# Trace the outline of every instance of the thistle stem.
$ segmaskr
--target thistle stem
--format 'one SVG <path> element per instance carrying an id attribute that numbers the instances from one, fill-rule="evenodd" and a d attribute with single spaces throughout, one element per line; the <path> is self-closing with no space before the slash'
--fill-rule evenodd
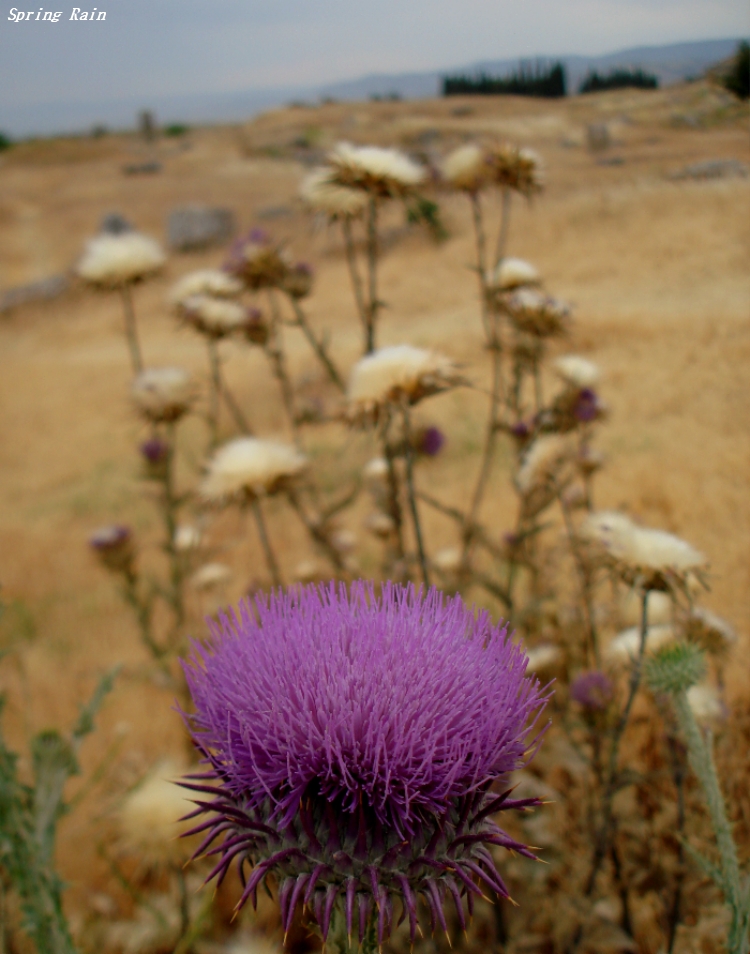
<path id="1" fill-rule="evenodd" d="M 341 220 L 347 263 L 358 313 L 366 339 L 367 331 L 367 312 L 361 278 L 359 272 L 356 259 L 356 255 L 352 231 L 352 221 L 350 216 L 344 216 Z"/>
<path id="2" fill-rule="evenodd" d="M 126 282 L 121 287 L 121 293 L 124 315 L 126 336 L 129 348 L 133 372 L 136 376 L 142 372 L 143 366 L 132 295 L 132 287 L 130 282 Z"/>
<path id="3" fill-rule="evenodd" d="M 254 498 L 251 504 L 261 544 L 264 554 L 268 570 L 271 577 L 273 586 L 280 587 L 283 585 L 277 561 L 268 536 L 267 529 L 260 502 L 257 498 Z"/>
<path id="4" fill-rule="evenodd" d="M 482 324 L 488 341 L 491 337 L 488 310 L 488 296 L 486 266 L 486 239 L 483 222 L 479 192 L 472 192 L 470 196 L 474 227 L 477 262 L 477 270 L 480 292 Z"/>
<path id="5" fill-rule="evenodd" d="M 381 303 L 378 299 L 377 286 L 377 269 L 378 247 L 377 224 L 377 203 L 375 197 L 369 199 L 367 222 L 367 254 L 368 276 L 368 297 L 365 328 L 366 337 L 365 344 L 365 354 L 370 354 L 375 350 L 376 324 Z"/>
<path id="6" fill-rule="evenodd" d="M 338 370 L 329 355 L 324 342 L 317 339 L 298 300 L 292 296 L 288 296 L 295 314 L 298 324 L 319 360 L 325 369 L 332 382 L 343 392 L 346 388 L 342 378 Z"/>
<path id="7" fill-rule="evenodd" d="M 421 526 L 415 494 L 413 467 L 413 449 L 411 441 L 411 434 L 410 415 L 408 401 L 404 400 L 401 407 L 402 413 L 407 494 L 412 518 L 422 579 L 425 587 L 429 588 L 430 584 Z"/>
<path id="8" fill-rule="evenodd" d="M 556 487 L 557 496 L 563 516 L 567 535 L 579 579 L 581 594 L 581 598 L 585 613 L 588 633 L 587 648 L 591 655 L 596 668 L 600 669 L 601 665 L 591 583 L 591 573 L 577 539 L 569 508 L 565 502 L 560 488 Z"/>
<path id="9" fill-rule="evenodd" d="M 211 383 L 209 401 L 209 426 L 211 437 L 211 446 L 215 448 L 218 443 L 221 388 L 221 375 L 217 342 L 213 337 L 208 337 L 207 343 L 210 371 L 210 379 Z"/>
<path id="10" fill-rule="evenodd" d="M 170 601 L 175 615 L 175 629 L 178 630 L 185 618 L 183 587 L 184 568 L 181 557 L 176 548 L 175 541 L 179 508 L 179 500 L 175 493 L 174 482 L 174 465 L 176 441 L 176 429 L 174 423 L 168 423 L 167 428 L 167 454 L 164 468 L 162 509 L 164 522 L 165 536 L 164 548 L 169 559 L 170 569 L 171 597 Z"/>
<path id="11" fill-rule="evenodd" d="M 271 363 L 272 370 L 280 385 L 284 407 L 289 421 L 295 443 L 299 445 L 299 435 L 295 409 L 293 389 L 286 365 L 281 328 L 282 323 L 277 301 L 272 288 L 268 288 L 268 295 L 272 319 L 271 324 L 271 332 L 265 347 L 266 353 Z"/>
<path id="12" fill-rule="evenodd" d="M 307 513 L 297 492 L 289 487 L 286 492 L 287 498 L 314 542 L 322 549 L 336 570 L 340 572 L 344 571 L 345 567 L 339 551 L 334 547 L 325 529 L 325 522 L 318 518 Z"/>
<path id="13" fill-rule="evenodd" d="M 389 439 L 389 432 L 391 421 L 389 413 L 383 425 L 381 437 L 383 448 L 383 453 L 387 463 L 388 475 L 388 511 L 394 523 L 395 551 L 396 559 L 403 560 L 404 554 L 403 529 L 403 521 L 400 497 L 400 484 L 398 472 L 396 466 L 396 451 Z"/>
<path id="14" fill-rule="evenodd" d="M 501 220 L 496 249 L 495 262 L 495 269 L 497 269 L 505 256 L 505 251 L 509 229 L 512 191 L 509 187 L 504 187 L 502 194 Z"/>

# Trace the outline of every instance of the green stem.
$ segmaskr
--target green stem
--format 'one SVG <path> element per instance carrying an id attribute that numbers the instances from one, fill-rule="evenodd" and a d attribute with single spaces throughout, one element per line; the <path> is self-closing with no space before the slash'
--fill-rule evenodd
<path id="1" fill-rule="evenodd" d="M 502 201 L 501 220 L 496 249 L 495 262 L 495 269 L 497 269 L 505 256 L 505 251 L 509 229 L 511 202 L 512 193 L 509 187 L 504 187 L 502 194 Z"/>
<path id="2" fill-rule="evenodd" d="M 342 377 L 329 355 L 324 343 L 318 340 L 308 322 L 305 314 L 298 300 L 292 296 L 288 296 L 295 313 L 298 324 L 316 355 L 328 374 L 331 380 L 342 392 L 346 390 Z"/>
<path id="3" fill-rule="evenodd" d="M 368 294 L 369 298 L 366 309 L 366 327 L 365 354 L 370 354 L 375 350 L 376 326 L 380 304 L 377 291 L 377 266 L 378 248 L 377 225 L 377 203 L 375 198 L 371 198 L 369 202 L 367 222 L 367 254 L 368 276 Z"/>
<path id="4" fill-rule="evenodd" d="M 279 567 L 274 552 L 271 546 L 260 502 L 257 498 L 254 498 L 251 504 L 261 544 L 274 588 L 283 586 Z"/>
<path id="5" fill-rule="evenodd" d="M 344 216 L 341 220 L 347 263 L 358 313 L 366 340 L 367 330 L 367 312 L 362 283 L 357 264 L 356 255 L 352 231 L 352 219 L 348 216 Z"/>
<path id="6" fill-rule="evenodd" d="M 277 301 L 273 289 L 268 288 L 268 296 L 272 318 L 270 333 L 265 349 L 267 355 L 271 363 L 272 370 L 280 385 L 284 407 L 289 421 L 295 443 L 299 446 L 300 442 L 296 415 L 293 389 L 286 365 L 286 360 L 283 347 L 282 330 L 282 321 Z"/>
<path id="7" fill-rule="evenodd" d="M 221 376 L 218 349 L 216 340 L 212 337 L 207 337 L 207 343 L 210 371 L 209 422 L 209 426 L 211 437 L 211 446 L 215 448 L 218 443 L 221 389 Z"/>

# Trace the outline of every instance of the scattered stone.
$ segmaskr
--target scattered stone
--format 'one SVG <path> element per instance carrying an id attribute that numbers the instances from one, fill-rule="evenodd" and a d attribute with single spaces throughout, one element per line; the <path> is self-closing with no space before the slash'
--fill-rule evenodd
<path id="1" fill-rule="evenodd" d="M 119 235 L 133 230 L 133 226 L 124 216 L 117 212 L 111 212 L 104 215 L 100 223 L 100 233 L 104 234 Z"/>
<path id="2" fill-rule="evenodd" d="M 596 164 L 600 166 L 610 166 L 614 167 L 621 166 L 625 164 L 624 158 L 617 156 L 613 157 L 607 157 L 601 158 L 596 161 Z"/>
<path id="3" fill-rule="evenodd" d="M 122 171 L 126 175 L 156 174 L 162 170 L 162 163 L 155 161 L 148 161 L 146 162 L 129 164 L 124 166 Z"/>
<path id="4" fill-rule="evenodd" d="M 278 205 L 274 206 L 269 206 L 259 210 L 256 214 L 257 219 L 271 221 L 290 217 L 294 215 L 294 209 L 287 205 Z"/>
<path id="5" fill-rule="evenodd" d="M 747 165 L 735 159 L 719 159 L 717 160 L 708 160 L 694 163 L 668 174 L 668 178 L 675 180 L 689 179 L 702 180 L 737 177 L 746 178 L 750 173 Z"/>
<path id="6" fill-rule="evenodd" d="M 181 252 L 196 251 L 223 244 L 233 236 L 236 228 L 234 213 L 229 209 L 191 205 L 176 209 L 169 214 L 167 226 L 167 240 L 171 249 Z"/>
<path id="7" fill-rule="evenodd" d="M 69 288 L 69 278 L 65 275 L 58 275 L 0 292 L 0 314 L 5 313 L 16 307 L 37 301 L 43 301 L 55 299 Z"/>

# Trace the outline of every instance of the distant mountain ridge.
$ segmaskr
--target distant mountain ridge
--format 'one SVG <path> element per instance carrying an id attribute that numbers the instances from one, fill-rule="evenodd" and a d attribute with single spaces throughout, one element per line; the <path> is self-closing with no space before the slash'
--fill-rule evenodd
<path id="1" fill-rule="evenodd" d="M 442 77 L 446 75 L 484 72 L 503 76 L 523 61 L 563 61 L 567 71 L 569 92 L 576 92 L 581 80 L 592 69 L 605 73 L 618 67 L 643 69 L 655 74 L 663 85 L 701 74 L 712 65 L 731 56 L 740 40 L 734 38 L 631 48 L 599 56 L 527 57 L 480 61 L 443 70 L 372 75 L 320 86 L 296 86 L 217 93 L 205 93 L 129 98 L 115 101 L 46 103 L 6 108 L 0 116 L 0 129 L 15 138 L 85 131 L 100 123 L 114 129 L 132 128 L 138 111 L 145 108 L 155 111 L 159 122 L 215 123 L 245 120 L 262 111 L 294 101 L 316 102 L 321 99 L 360 100 L 395 94 L 404 99 L 428 98 L 440 95 Z"/>

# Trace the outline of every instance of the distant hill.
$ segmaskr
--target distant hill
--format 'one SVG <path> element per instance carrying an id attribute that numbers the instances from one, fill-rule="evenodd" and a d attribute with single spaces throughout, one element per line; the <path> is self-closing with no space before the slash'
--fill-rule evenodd
<path id="1" fill-rule="evenodd" d="M 576 92 L 581 81 L 590 70 L 606 73 L 617 68 L 642 69 L 657 76 L 661 85 L 682 81 L 687 78 L 700 75 L 712 65 L 732 55 L 738 43 L 738 38 L 681 43 L 663 46 L 637 47 L 595 57 L 578 56 L 538 57 L 543 62 L 562 61 L 566 68 L 569 92 Z M 329 84 L 319 90 L 319 95 L 344 100 L 359 100 L 396 94 L 405 99 L 430 97 L 440 95 L 442 76 L 449 74 L 470 74 L 484 72 L 491 75 L 505 75 L 518 66 L 519 58 L 496 60 L 485 60 L 440 71 L 369 75 L 355 80 Z"/>
<path id="2" fill-rule="evenodd" d="M 0 129 L 16 138 L 78 131 L 83 133 L 100 124 L 113 129 L 133 128 L 138 111 L 145 108 L 154 110 L 159 122 L 216 123 L 246 120 L 261 111 L 295 101 L 315 102 L 326 97 L 343 100 L 365 100 L 375 96 L 387 97 L 394 94 L 403 99 L 433 98 L 441 93 L 441 77 L 446 74 L 483 72 L 502 75 L 517 67 L 520 59 L 515 59 L 488 60 L 446 68 L 440 71 L 369 75 L 361 78 L 319 86 L 301 86 L 219 93 L 131 98 L 116 101 L 66 102 L 45 103 L 5 109 L 0 117 Z M 562 60 L 567 69 L 569 92 L 576 92 L 581 80 L 591 68 L 605 73 L 617 67 L 643 69 L 656 75 L 663 85 L 701 74 L 714 64 L 731 56 L 739 39 L 724 39 L 628 49 L 596 57 L 573 56 L 539 57 L 542 61 Z"/>

